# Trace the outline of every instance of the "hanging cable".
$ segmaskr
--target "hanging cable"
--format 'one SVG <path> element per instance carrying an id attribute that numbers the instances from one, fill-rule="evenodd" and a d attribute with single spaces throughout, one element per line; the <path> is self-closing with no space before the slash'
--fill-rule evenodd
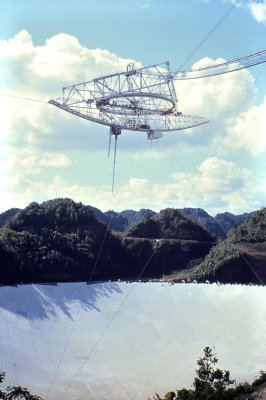
<path id="1" fill-rule="evenodd" d="M 8 97 L 17 99 L 30 101 L 42 103 L 49 104 L 47 101 L 25 97 L 14 95 L 9 94 L 5 93 L 0 93 L 0 96 Z"/>
<path id="2" fill-rule="evenodd" d="M 113 315 L 94 344 L 91 349 L 88 357 L 90 357 L 97 347 L 107 331 L 114 320 L 125 303 L 128 297 L 131 293 L 134 287 L 134 284 L 126 295 Z M 217 23 L 213 28 L 203 39 L 189 56 L 184 62 L 181 66 L 181 68 L 188 60 L 201 46 L 211 35 L 231 12 L 235 6 L 232 6 L 227 12 Z M 152 259 L 155 253 L 155 248 L 150 257 L 144 265 L 139 274 L 135 282 L 139 280 L 142 276 Z M 74 375 L 72 379 L 67 386 L 64 392 L 60 398 L 61 400 L 65 393 L 74 381 L 81 370 L 87 361 L 86 359 L 85 361 Z M 4 94 L 0 94 L 2 95 L 24 100 L 34 101 L 47 104 L 47 102 L 40 100 L 23 97 Z M 47 397 L 48 398 L 55 380 L 56 375 L 63 357 L 63 353 L 61 356 L 53 381 L 52 385 L 49 390 Z M 100 248 L 96 262 L 96 264 L 99 258 L 107 235 L 104 238 Z M 73 328 L 68 336 L 67 341 L 63 350 L 65 353 L 70 338 Z"/>
<path id="3" fill-rule="evenodd" d="M 215 31 L 224 21 L 235 8 L 238 2 L 237 2 L 233 4 L 225 13 L 216 23 L 211 29 L 203 38 L 197 45 L 193 50 L 178 68 L 178 71 L 182 69 L 184 66 L 190 59 L 199 49 L 209 38 Z"/>
<path id="4" fill-rule="evenodd" d="M 59 399 L 59 400 L 63 399 L 66 392 L 73 383 L 82 369 L 87 363 L 90 359 L 93 353 L 103 338 L 113 322 L 119 313 L 124 304 L 134 288 L 134 284 L 140 279 L 154 256 L 156 249 L 154 249 L 151 255 L 147 261 L 144 265 L 136 280 L 133 282 L 132 286 L 114 313 L 109 321 L 106 325 L 91 349 L 88 356 L 82 363 L 67 385 L 64 391 L 61 395 Z M 248 261 L 247 259 L 246 261 L 249 266 L 257 276 L 258 280 L 262 283 L 262 281 Z M 105 237 L 102 243 L 100 250 L 98 254 L 98 258 L 100 256 L 103 246 L 106 237 Z M 193 189 L 195 189 L 195 187 L 193 184 Z"/>
<path id="5" fill-rule="evenodd" d="M 228 73 L 230 73 L 255 66 L 266 62 L 266 50 L 262 50 L 264 51 L 259 52 L 240 58 L 201 68 L 182 71 L 180 70 L 176 72 L 174 79 L 177 80 L 187 80 L 204 78 L 211 77 Z"/>

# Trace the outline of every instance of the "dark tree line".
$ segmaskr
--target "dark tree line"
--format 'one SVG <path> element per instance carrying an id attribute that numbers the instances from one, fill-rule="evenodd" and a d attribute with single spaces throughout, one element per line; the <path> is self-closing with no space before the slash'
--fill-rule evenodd
<path id="1" fill-rule="evenodd" d="M 13 216 L 4 227 L 0 228 L 0 283 L 7 284 L 39 282 L 76 281 L 119 279 L 136 279 L 146 262 L 151 259 L 150 263 L 143 273 L 142 278 L 159 278 L 164 274 L 171 273 L 177 265 L 181 267 L 193 258 L 199 257 L 208 253 L 211 243 L 197 243 L 197 237 L 202 238 L 204 234 L 209 240 L 209 235 L 197 224 L 171 209 L 164 210 L 155 221 L 146 222 L 148 229 L 151 223 L 154 229 L 149 229 L 150 236 L 133 238 L 112 232 L 107 225 L 97 219 L 89 206 L 85 206 L 70 199 L 56 199 L 39 204 L 34 202 Z M 170 240 L 158 243 L 152 238 L 157 238 L 157 230 L 160 230 L 160 238 L 166 238 L 170 239 L 181 232 L 188 234 L 190 226 L 190 236 L 196 235 L 194 243 L 190 244 L 189 251 L 181 244 Z"/>
<path id="2" fill-rule="evenodd" d="M 217 280 L 224 282 L 227 271 L 235 271 L 230 267 L 241 262 L 239 246 L 248 240 L 266 243 L 266 208 L 253 214 L 249 221 L 233 230 L 228 239 L 221 241 L 214 245 L 213 238 L 196 222 L 183 215 L 177 210 L 169 208 L 134 226 L 124 234 L 112 232 L 107 225 L 96 218 L 91 207 L 77 203 L 70 199 L 56 199 L 39 204 L 34 202 L 24 209 L 17 212 L 0 230 L 0 284 L 12 284 L 36 282 L 83 281 L 115 280 L 119 279 L 132 280 L 136 279 L 142 270 L 142 279 L 154 279 L 186 269 L 191 262 L 203 260 L 194 274 L 191 271 L 191 278 L 198 280 Z M 252 283 L 255 278 L 245 266 L 235 273 L 236 278 L 229 276 L 227 281 L 234 279 L 238 282 Z M 147 267 L 143 270 L 143 266 L 148 262 Z M 218 276 L 220 270 L 222 276 Z"/>
<path id="3" fill-rule="evenodd" d="M 0 283 L 9 283 L 49 281 L 89 280 L 92 270 L 94 270 L 94 279 L 117 278 L 115 268 L 119 260 L 124 261 L 124 251 L 117 236 L 112 234 L 104 223 L 97 220 L 90 208 L 69 199 L 56 199 L 42 204 L 32 203 L 9 220 L 6 226 L 0 229 Z M 102 250 L 99 258 L 99 249 Z"/>
<path id="4" fill-rule="evenodd" d="M 2 385 L 6 374 L 2 371 L 0 374 L 0 400 L 43 400 L 39 396 L 31 394 L 29 390 L 20 386 L 9 386 L 3 390 Z"/>
<path id="5" fill-rule="evenodd" d="M 247 383 L 247 382 L 239 384 L 234 388 L 230 387 L 235 381 L 231 379 L 229 371 L 220 369 L 215 367 L 218 361 L 213 349 L 207 346 L 204 350 L 204 356 L 199 358 L 197 362 L 196 376 L 193 382 L 193 389 L 185 389 L 187 388 L 180 389 L 175 392 L 171 391 L 165 394 L 165 395 L 162 399 L 157 393 L 154 397 L 155 400 L 220 400 L 247 399 L 247 396 L 257 390 L 262 384 L 266 383 L 266 371 L 261 371 L 260 376 L 251 384 Z"/>
<path id="6" fill-rule="evenodd" d="M 239 384 L 234 388 L 230 387 L 235 381 L 231 379 L 229 371 L 220 369 L 215 367 L 218 362 L 216 355 L 211 347 L 206 347 L 204 350 L 204 356 L 199 358 L 197 362 L 196 376 L 193 382 L 193 389 L 180 389 L 175 392 L 171 391 L 166 393 L 163 398 L 157 394 L 152 398 L 155 400 L 232 400 L 236 399 L 241 400 L 248 400 L 248 395 L 258 390 L 263 385 L 266 383 L 266 371 L 261 371 L 259 377 L 254 380 L 252 384 L 247 383 L 247 382 Z M 2 385 L 5 378 L 5 374 L 3 371 L 0 375 L 0 400 L 44 400 L 36 395 L 31 394 L 29 390 L 20 386 L 9 386 L 3 390 Z"/>

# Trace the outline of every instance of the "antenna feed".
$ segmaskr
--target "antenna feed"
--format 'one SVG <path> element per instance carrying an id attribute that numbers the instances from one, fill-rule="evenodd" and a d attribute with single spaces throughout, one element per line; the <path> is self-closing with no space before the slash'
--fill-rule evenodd
<path id="1" fill-rule="evenodd" d="M 115 135 L 116 136 L 121 135 L 122 129 L 120 127 L 114 126 L 110 126 L 110 133 L 111 135 Z"/>

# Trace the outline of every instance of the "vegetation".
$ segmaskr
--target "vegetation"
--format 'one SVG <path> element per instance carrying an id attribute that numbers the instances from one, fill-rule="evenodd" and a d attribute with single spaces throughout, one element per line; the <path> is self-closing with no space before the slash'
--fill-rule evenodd
<path id="1" fill-rule="evenodd" d="M 214 217 L 208 214 L 207 212 L 200 208 L 185 208 L 177 210 L 182 214 L 196 221 L 213 236 L 225 239 L 230 229 L 235 227 L 245 222 L 250 217 L 250 213 L 245 213 L 240 215 L 236 215 L 227 212 L 218 214 Z M 140 209 L 139 211 L 129 210 L 125 210 L 121 212 L 116 212 L 111 210 L 104 212 L 95 207 L 87 206 L 98 220 L 106 224 L 108 228 L 116 232 L 124 232 L 140 222 L 142 222 L 157 214 L 149 209 Z M 5 225 L 9 219 L 10 219 L 20 210 L 17 208 L 12 208 L 0 214 L 0 227 Z"/>
<path id="2" fill-rule="evenodd" d="M 265 261 L 266 251 L 266 208 L 254 213 L 248 221 L 232 230 L 226 240 L 219 240 L 214 246 L 214 238 L 197 222 L 182 214 L 179 210 L 168 208 L 155 215 L 151 210 L 140 210 L 138 215 L 130 210 L 120 213 L 118 218 L 115 212 L 100 213 L 110 219 L 114 213 L 117 224 L 125 224 L 128 218 L 146 218 L 121 235 L 111 231 L 107 225 L 96 218 L 97 209 L 77 203 L 70 199 L 56 199 L 39 204 L 34 202 L 21 211 L 14 210 L 8 214 L 6 225 L 0 228 L 0 283 L 7 284 L 37 282 L 108 280 L 125 279 L 129 280 L 136 279 L 140 273 L 143 279 L 158 279 L 165 275 L 175 279 L 173 275 L 185 271 L 186 279 L 190 279 L 245 283 L 263 283 L 266 279 Z M 207 218 L 208 214 L 201 210 L 194 209 L 200 218 Z M 248 263 L 252 265 L 257 274 L 252 274 Z M 192 213 L 191 209 L 186 209 L 188 214 Z"/>
<path id="3" fill-rule="evenodd" d="M 198 279 L 208 279 L 215 276 L 216 272 L 223 266 L 234 260 L 237 260 L 240 256 L 240 252 L 238 246 L 232 243 L 227 239 L 225 240 L 221 240 L 211 249 L 209 253 L 205 258 L 205 259 L 199 266 L 195 272 L 194 278 Z"/>
<path id="4" fill-rule="evenodd" d="M 24 388 L 20 386 L 9 386 L 5 389 L 2 389 L 1 387 L 6 375 L 4 372 L 0 372 L 0 400 L 42 400 L 39 396 L 31 394 L 27 388 Z"/>
<path id="5" fill-rule="evenodd" d="M 5 284 L 33 282 L 80 281 L 115 279 L 136 279 L 142 271 L 142 278 L 159 278 L 164 274 L 169 273 L 189 262 L 191 258 L 206 255 L 212 243 L 195 241 L 186 245 L 185 241 L 181 242 L 172 240 L 160 242 L 138 238 L 133 239 L 110 231 L 107 226 L 96 218 L 91 207 L 77 203 L 69 199 L 56 199 L 39 204 L 34 202 L 24 209 L 15 214 L 0 231 L 0 282 Z M 158 236 L 173 237 L 175 228 L 181 238 L 183 233 L 192 237 L 209 238 L 209 234 L 195 222 L 183 217 L 177 212 L 170 209 L 160 213 L 155 222 L 152 218 L 146 221 L 147 225 L 154 224 L 159 229 Z M 148 266 L 143 269 L 146 262 Z M 157 238 L 154 229 L 153 234 Z"/>
<path id="6" fill-rule="evenodd" d="M 13 217 L 15 217 L 13 216 L 21 210 L 17 208 L 12 208 L 0 214 L 0 227 L 4 226 L 7 222 L 7 221 Z"/>
<path id="7" fill-rule="evenodd" d="M 32 203 L 9 220 L 6 226 L 0 229 L 1 283 L 11 283 L 41 281 L 89 280 L 93 270 L 95 280 L 99 274 L 104 268 L 109 279 L 116 276 L 115 266 L 118 260 L 124 261 L 123 256 L 123 249 L 120 245 L 121 240 L 107 229 L 106 225 L 96 219 L 89 207 L 84 206 L 69 199 L 58 199 L 40 204 Z M 102 250 L 99 258 L 99 249 Z"/>
<path id="8" fill-rule="evenodd" d="M 229 236 L 230 241 L 234 243 L 247 243 L 245 242 L 251 243 L 266 242 L 266 208 L 264 208 L 254 213 L 253 213 L 247 222 L 236 227 L 230 231 Z"/>
<path id="9" fill-rule="evenodd" d="M 106 230 L 106 226 L 98 221 L 90 208 L 79 203 L 77 203 L 70 199 L 55 199 L 39 204 L 35 202 L 32 203 L 27 207 L 19 212 L 15 217 L 8 221 L 7 226 L 16 231 L 27 231 L 34 234 L 38 234 L 43 233 L 43 229 L 52 231 L 56 231 L 61 234 L 70 233 L 77 233 L 91 231 L 97 228 L 97 230 Z"/>
<path id="10" fill-rule="evenodd" d="M 246 395 L 258 390 L 258 388 L 266 382 L 266 371 L 261 371 L 260 375 L 251 385 L 246 382 L 238 385 L 234 388 L 229 387 L 236 381 L 231 379 L 229 371 L 220 369 L 215 367 L 218 361 L 213 349 L 207 346 L 204 350 L 204 356 L 199 358 L 197 361 L 196 377 L 194 379 L 193 385 L 194 389 L 188 389 L 184 388 L 176 391 L 176 392 L 171 391 L 166 393 L 162 399 L 157 393 L 153 398 L 156 400 L 220 400 L 247 399 Z"/>
<path id="11" fill-rule="evenodd" d="M 265 276 L 266 272 L 262 265 L 265 265 L 266 223 L 266 207 L 256 212 L 252 213 L 251 217 L 244 223 L 232 229 L 229 233 L 228 238 L 222 241 L 218 241 L 216 245 L 210 251 L 203 262 L 198 267 L 192 277 L 199 280 L 218 280 L 226 282 L 261 283 L 265 281 Z M 248 266 L 251 264 L 254 270 L 254 266 L 258 272 L 256 278 L 256 274 L 252 274 L 252 269 Z M 258 280 L 258 275 L 261 280 Z"/>
<path id="12" fill-rule="evenodd" d="M 218 361 L 213 349 L 207 346 L 204 350 L 204 356 L 199 358 L 197 362 L 196 376 L 193 382 L 193 389 L 180 389 L 175 392 L 172 391 L 168 392 L 162 398 L 157 394 L 152 398 L 155 400 L 235 400 L 249 400 L 246 396 L 257 391 L 266 384 L 266 371 L 261 371 L 259 377 L 255 379 L 252 384 L 247 383 L 247 382 L 239 384 L 234 388 L 230 387 L 235 381 L 231 379 L 229 371 L 220 369 L 215 367 Z M 20 386 L 9 386 L 4 389 L 1 387 L 6 375 L 4 372 L 0 372 L 0 400 L 42 400 L 39 396 L 31 394 L 28 389 Z"/>
<path id="13" fill-rule="evenodd" d="M 137 223 L 145 220 L 156 214 L 154 211 L 147 209 L 142 209 L 138 211 L 130 210 L 125 210 L 121 212 L 117 212 L 110 210 L 103 213 L 102 211 L 94 207 L 89 206 L 98 220 L 103 222 L 112 230 L 116 232 L 123 232 L 125 231 Z"/>
<path id="14" fill-rule="evenodd" d="M 229 235 L 228 234 L 232 228 L 234 228 L 239 225 L 244 223 L 249 219 L 252 214 L 253 213 L 244 213 L 240 215 L 235 215 L 231 213 L 227 212 L 219 214 L 215 215 L 215 220 L 226 234 L 227 237 Z"/>
<path id="15" fill-rule="evenodd" d="M 186 240 L 208 241 L 213 242 L 214 238 L 201 226 L 195 221 L 185 216 L 178 210 L 172 208 L 168 208 L 163 210 L 158 214 L 132 227 L 125 235 L 130 237 L 163 239 Z"/>
<path id="16" fill-rule="evenodd" d="M 127 210 L 123 211 L 120 213 L 119 213 L 123 218 L 127 219 L 127 224 L 124 230 L 127 230 L 138 223 L 144 221 L 153 216 L 157 214 L 153 211 L 149 209 L 140 209 L 139 211 Z"/>
<path id="17" fill-rule="evenodd" d="M 207 212 L 199 208 L 184 208 L 179 210 L 182 214 L 186 216 L 195 220 L 211 234 L 217 237 L 222 238 L 226 238 L 227 232 L 223 227 L 216 219 L 216 217 L 214 217 L 210 216 Z"/>

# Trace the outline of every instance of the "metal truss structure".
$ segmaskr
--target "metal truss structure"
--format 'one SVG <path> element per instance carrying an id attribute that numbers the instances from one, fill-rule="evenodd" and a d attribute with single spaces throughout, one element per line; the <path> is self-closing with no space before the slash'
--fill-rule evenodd
<path id="1" fill-rule="evenodd" d="M 55 100 L 50 100 L 49 103 L 57 107 L 81 118 L 110 127 L 110 134 L 108 156 L 110 152 L 111 137 L 115 136 L 112 192 L 114 187 L 115 165 L 116 160 L 117 140 L 122 130 L 141 131 L 146 132 L 149 140 L 162 138 L 162 132 L 181 130 L 205 124 L 209 122 L 206 118 L 192 115 L 185 115 L 178 111 L 178 103 L 174 84 L 175 80 L 195 79 L 209 77 L 223 74 L 254 66 L 266 62 L 266 49 L 245 57 L 197 69 L 183 71 L 171 72 L 169 62 L 149 66 L 141 68 L 135 68 L 134 64 L 129 64 L 126 71 L 119 73 L 108 75 L 78 84 L 63 88 L 63 96 Z"/>
<path id="2" fill-rule="evenodd" d="M 189 115 L 184 115 L 177 110 L 177 99 L 174 84 L 174 74 L 170 72 L 169 62 L 136 69 L 133 64 L 129 64 L 125 72 L 105 76 L 86 82 L 68 87 L 63 88 L 63 96 L 55 100 L 50 100 L 49 103 L 77 116 L 94 122 L 112 127 L 112 134 L 114 134 L 115 128 L 121 131 L 122 129 L 136 131 L 142 131 L 147 132 L 149 139 L 158 138 L 162 136 L 159 132 L 180 130 L 189 128 L 204 124 L 208 122 L 206 118 Z"/>
<path id="3" fill-rule="evenodd" d="M 254 66 L 258 64 L 266 62 L 266 49 L 259 52 L 234 60 L 201 68 L 184 71 L 171 72 L 169 62 L 149 66 L 141 68 L 135 68 L 133 63 L 129 64 L 125 72 L 108 75 L 86 82 L 63 88 L 63 96 L 55 100 L 50 100 L 49 103 L 79 117 L 110 127 L 110 134 L 116 135 L 121 133 L 122 129 L 147 132 L 149 139 L 157 139 L 162 136 L 161 132 L 168 131 L 173 131 L 190 128 L 210 122 L 203 117 L 182 114 L 177 107 L 177 98 L 174 84 L 174 80 L 195 79 L 223 74 Z"/>

